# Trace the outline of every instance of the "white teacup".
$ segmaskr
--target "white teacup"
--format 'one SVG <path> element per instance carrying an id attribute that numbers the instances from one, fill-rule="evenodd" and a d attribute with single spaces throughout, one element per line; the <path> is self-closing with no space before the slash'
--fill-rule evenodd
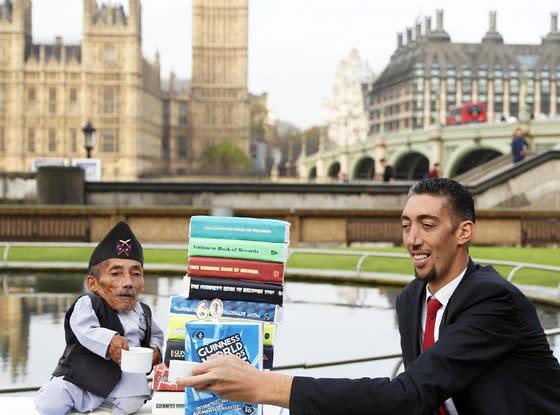
<path id="1" fill-rule="evenodd" d="M 148 373 L 151 371 L 152 367 L 153 349 L 144 347 L 130 347 L 129 350 L 123 349 L 121 355 L 121 367 L 122 371 L 126 372 L 139 373 Z"/>
<path id="2" fill-rule="evenodd" d="M 178 360 L 170 360 L 169 365 L 168 378 L 168 382 L 171 383 L 176 384 L 176 378 L 183 378 L 192 376 L 192 370 L 194 366 L 201 364 L 197 362 Z"/>

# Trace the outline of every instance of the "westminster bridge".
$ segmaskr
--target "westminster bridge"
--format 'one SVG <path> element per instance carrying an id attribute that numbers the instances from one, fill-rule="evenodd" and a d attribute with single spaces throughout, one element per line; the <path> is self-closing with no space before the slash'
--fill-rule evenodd
<path id="1" fill-rule="evenodd" d="M 301 157 L 298 162 L 299 177 L 304 180 L 314 180 L 320 183 L 336 180 L 343 173 L 351 180 L 370 180 L 384 172 L 379 162 L 384 158 L 393 168 L 394 178 L 398 180 L 416 180 L 422 178 L 436 162 L 440 163 L 440 175 L 447 177 L 455 177 L 464 173 L 493 159 L 511 154 L 511 142 L 514 131 L 518 126 L 522 129 L 533 153 L 555 148 L 560 150 L 560 117 L 522 122 L 508 122 L 473 124 L 454 126 L 434 126 L 425 130 L 417 130 L 392 134 L 381 134 L 370 138 L 365 142 L 334 149 L 320 149 L 317 153 Z"/>

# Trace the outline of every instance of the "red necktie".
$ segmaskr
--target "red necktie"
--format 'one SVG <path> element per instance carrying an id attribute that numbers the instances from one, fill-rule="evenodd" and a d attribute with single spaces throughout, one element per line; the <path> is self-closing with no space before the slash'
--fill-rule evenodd
<path id="1" fill-rule="evenodd" d="M 426 322 L 423 343 L 423 351 L 430 347 L 434 344 L 434 332 L 436 316 L 437 312 L 442 305 L 436 298 L 432 297 L 433 298 L 428 299 L 427 310 Z M 440 415 L 446 415 L 446 411 L 443 405 L 437 409 Z"/>

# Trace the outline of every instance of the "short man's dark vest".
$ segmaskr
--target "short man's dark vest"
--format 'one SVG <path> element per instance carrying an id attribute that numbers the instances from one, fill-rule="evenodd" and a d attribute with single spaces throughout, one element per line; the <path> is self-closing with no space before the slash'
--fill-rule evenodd
<path id="1" fill-rule="evenodd" d="M 80 344 L 70 326 L 70 319 L 76 303 L 75 301 L 66 313 L 64 325 L 65 331 L 66 347 L 52 376 L 64 376 L 64 380 L 68 381 L 85 390 L 102 397 L 106 398 L 118 383 L 122 374 L 120 366 L 111 359 L 107 360 L 92 352 Z M 92 303 L 92 307 L 102 327 L 115 331 L 124 337 L 124 329 L 115 310 L 101 297 L 96 294 L 88 293 Z M 142 342 L 141 346 L 148 347 L 151 334 L 151 310 L 146 304 L 140 303 L 146 317 L 147 324 L 146 335 Z"/>

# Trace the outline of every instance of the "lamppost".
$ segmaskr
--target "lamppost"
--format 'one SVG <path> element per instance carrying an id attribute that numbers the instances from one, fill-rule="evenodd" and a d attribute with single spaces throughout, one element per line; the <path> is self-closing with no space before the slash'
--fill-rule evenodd
<path id="1" fill-rule="evenodd" d="M 87 152 L 87 158 L 91 158 L 91 151 L 92 149 L 95 145 L 95 136 L 96 130 L 91 123 L 91 122 L 88 121 L 87 125 L 82 129 L 83 135 L 83 145 L 85 148 Z"/>

